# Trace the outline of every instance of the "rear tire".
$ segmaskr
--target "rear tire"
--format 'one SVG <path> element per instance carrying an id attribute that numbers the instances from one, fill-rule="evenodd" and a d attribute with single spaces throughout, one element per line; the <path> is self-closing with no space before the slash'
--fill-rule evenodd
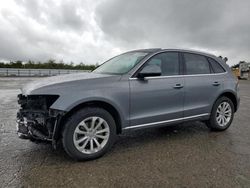
<path id="1" fill-rule="evenodd" d="M 112 146 L 115 140 L 116 136 L 116 127 L 115 122 L 113 118 L 110 113 L 105 110 L 101 108 L 95 107 L 87 107 L 78 111 L 68 118 L 64 126 L 62 136 L 62 140 L 64 149 L 69 156 L 74 159 L 79 161 L 86 160 L 92 160 L 100 157 L 104 155 Z"/>
<path id="2" fill-rule="evenodd" d="M 220 97 L 215 103 L 213 107 L 212 112 L 210 116 L 210 118 L 206 123 L 209 128 L 213 131 L 223 131 L 227 129 L 231 124 L 233 120 L 235 111 L 233 103 L 229 98 L 225 97 Z"/>

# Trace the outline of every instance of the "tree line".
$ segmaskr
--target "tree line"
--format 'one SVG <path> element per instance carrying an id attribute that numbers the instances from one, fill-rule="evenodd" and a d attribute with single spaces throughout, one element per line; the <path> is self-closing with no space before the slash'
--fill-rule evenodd
<path id="1" fill-rule="evenodd" d="M 20 61 L 11 61 L 8 63 L 0 62 L 0 68 L 17 68 L 36 69 L 65 69 L 82 70 L 94 70 L 98 65 L 99 64 L 93 65 L 89 65 L 82 63 L 78 64 L 74 64 L 72 61 L 70 64 L 65 63 L 62 61 L 58 62 L 55 60 L 49 60 L 45 62 L 40 62 L 30 61 L 26 62 Z"/>
<path id="2" fill-rule="evenodd" d="M 0 68 L 17 68 L 36 69 L 65 69 L 82 70 L 94 70 L 98 65 L 99 64 L 92 65 L 88 65 L 81 62 L 80 64 L 75 64 L 72 62 L 69 64 L 62 61 L 58 62 L 56 60 L 52 60 L 52 59 L 45 62 L 43 62 L 37 61 L 39 62 L 31 61 L 26 62 L 20 61 L 11 61 L 8 63 L 0 62 Z M 232 68 L 238 68 L 240 63 L 244 63 L 246 61 L 240 61 L 240 62 L 230 67 Z M 218 56 L 221 58 L 226 62 L 228 61 L 227 57 Z"/>

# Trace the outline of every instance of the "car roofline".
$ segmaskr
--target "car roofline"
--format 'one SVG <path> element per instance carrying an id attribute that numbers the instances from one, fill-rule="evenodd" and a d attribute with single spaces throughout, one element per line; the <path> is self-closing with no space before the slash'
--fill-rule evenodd
<path id="1" fill-rule="evenodd" d="M 218 57 L 213 54 L 197 50 L 187 49 L 175 48 L 177 49 L 173 48 L 166 49 L 160 48 L 149 48 L 147 49 L 138 49 L 125 52 L 125 53 L 134 52 L 140 52 L 155 53 L 170 51 L 176 51 L 181 52 L 192 53 L 202 55 L 213 57 L 213 58 L 217 58 Z"/>

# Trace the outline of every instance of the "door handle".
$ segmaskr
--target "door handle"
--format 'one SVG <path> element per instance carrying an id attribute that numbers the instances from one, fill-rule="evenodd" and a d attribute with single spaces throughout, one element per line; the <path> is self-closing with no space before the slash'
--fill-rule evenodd
<path id="1" fill-rule="evenodd" d="M 177 89 L 179 89 L 185 87 L 181 84 L 177 84 L 172 88 Z"/>
<path id="2" fill-rule="evenodd" d="M 219 86 L 221 84 L 219 82 L 215 81 L 215 83 L 214 81 L 212 85 L 215 86 Z"/>

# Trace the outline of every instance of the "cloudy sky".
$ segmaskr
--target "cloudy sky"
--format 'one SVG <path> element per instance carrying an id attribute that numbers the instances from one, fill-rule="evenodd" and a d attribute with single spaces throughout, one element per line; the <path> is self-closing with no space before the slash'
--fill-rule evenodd
<path id="1" fill-rule="evenodd" d="M 240 60 L 245 60 L 250 61 L 250 0 L 183 0 L 179 1 L 173 0 L 66 0 L 0 0 L 0 60 L 26 60 L 45 61 L 51 58 L 68 62 L 72 61 L 76 63 L 82 62 L 90 64 L 100 63 L 106 59 L 125 51 L 140 48 L 152 48 L 156 47 L 167 48 L 177 48 L 194 49 L 209 52 L 218 55 L 227 56 L 231 65 L 236 63 Z"/>

